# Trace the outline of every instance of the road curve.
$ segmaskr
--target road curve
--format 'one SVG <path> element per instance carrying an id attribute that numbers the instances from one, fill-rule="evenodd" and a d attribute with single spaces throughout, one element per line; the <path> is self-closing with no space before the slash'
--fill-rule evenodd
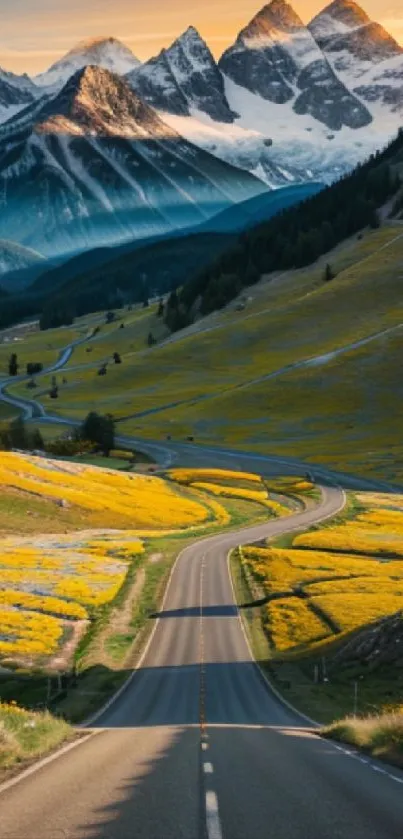
<path id="1" fill-rule="evenodd" d="M 42 418 L 46 416 L 46 412 L 43 406 L 38 402 L 34 400 L 11 396 L 6 391 L 7 387 L 20 382 L 27 381 L 30 377 L 25 374 L 9 378 L 0 382 L 0 401 L 15 408 L 20 411 L 24 420 L 28 420 Z M 65 367 L 72 355 L 76 346 L 86 342 L 89 336 L 85 336 L 77 339 L 60 351 L 58 358 L 53 364 L 46 368 L 43 372 L 49 374 L 60 370 Z"/>
<path id="2" fill-rule="evenodd" d="M 339 484 L 350 490 L 396 492 L 400 488 L 384 481 L 367 479 L 347 473 L 329 469 L 322 465 L 314 464 L 292 457 L 266 455 L 228 448 L 204 445 L 197 445 L 175 441 L 158 441 L 118 434 L 116 440 L 118 444 L 130 446 L 151 456 L 164 468 L 179 462 L 183 466 L 209 466 L 213 463 L 216 467 L 237 469 L 241 471 L 256 471 L 264 475 L 283 474 L 302 474 L 308 469 L 319 480 Z M 26 380 L 28 376 L 21 375 L 0 382 L 0 401 L 17 409 L 26 421 L 38 420 L 42 423 L 58 424 L 62 426 L 79 426 L 82 422 L 65 417 L 47 414 L 43 405 L 39 402 L 21 397 L 14 397 L 6 392 L 9 385 Z M 68 362 L 74 352 L 75 347 L 87 341 L 91 336 L 87 335 L 76 340 L 61 350 L 58 360 L 43 372 L 48 374 L 62 369 Z"/>
<path id="3" fill-rule="evenodd" d="M 209 537 L 184 550 L 176 563 L 161 612 L 140 666 L 119 698 L 92 723 L 96 732 L 90 739 L 0 795 L 0 839 L 190 839 L 376 839 L 401 839 L 403 820 L 402 773 L 357 759 L 314 735 L 307 722 L 281 703 L 272 693 L 252 661 L 235 605 L 226 556 L 233 546 L 311 524 L 337 512 L 344 501 L 341 490 L 325 487 L 320 507 L 238 532 Z"/>

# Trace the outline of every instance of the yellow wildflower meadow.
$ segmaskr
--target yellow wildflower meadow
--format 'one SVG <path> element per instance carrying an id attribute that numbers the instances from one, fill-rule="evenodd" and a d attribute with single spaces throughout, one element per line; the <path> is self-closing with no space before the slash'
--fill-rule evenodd
<path id="1" fill-rule="evenodd" d="M 329 636 L 331 632 L 311 609 L 308 602 L 296 597 L 290 597 L 283 600 L 273 602 L 266 606 L 263 619 L 263 625 L 270 637 L 272 644 L 277 651 L 282 652 L 294 647 L 302 646 L 310 643 L 319 641 Z"/>
<path id="2" fill-rule="evenodd" d="M 194 469 L 176 468 L 170 470 L 168 474 L 171 479 L 179 483 L 186 484 L 191 484 L 197 481 L 217 482 L 235 484 L 242 482 L 247 482 L 255 484 L 259 484 L 263 482 L 259 475 L 252 473 L 241 472 L 219 469 Z"/>
<path id="3" fill-rule="evenodd" d="M 359 499 L 366 507 L 354 517 L 338 525 L 302 534 L 295 539 L 294 545 L 307 548 L 330 549 L 338 551 L 355 552 L 386 555 L 390 554 L 403 557 L 403 497 L 398 495 L 374 494 L 359 495 Z"/>
<path id="4" fill-rule="evenodd" d="M 89 620 L 92 610 L 112 601 L 124 583 L 130 564 L 135 556 L 141 554 L 144 549 L 143 543 L 131 531 L 111 532 L 97 531 L 93 539 L 89 533 L 38 537 L 28 543 L 26 538 L 8 538 L 3 541 L 0 557 L 0 658 L 50 657 L 67 636 L 66 631 L 74 620 Z"/>
<path id="5" fill-rule="evenodd" d="M 187 528 L 205 526 L 210 523 L 227 524 L 231 521 L 227 510 L 214 499 L 209 500 L 201 493 L 189 493 L 158 477 L 122 473 L 79 464 L 5 452 L 0 452 L 0 490 L 8 488 L 58 502 L 63 501 L 75 508 L 100 511 L 108 521 L 131 523 L 131 528 L 126 530 L 99 530 L 66 535 L 44 535 L 32 538 L 6 537 L 0 550 L 0 660 L 49 657 L 69 636 L 69 628 L 73 621 L 91 619 L 95 610 L 114 600 L 124 582 L 133 559 L 145 550 L 139 532 L 159 535 Z"/>
<path id="6" fill-rule="evenodd" d="M 318 649 L 333 638 L 345 635 L 378 619 L 403 610 L 403 529 L 403 500 L 401 496 L 371 496 L 367 500 L 368 508 L 360 511 L 353 519 L 295 537 L 291 548 L 246 546 L 242 549 L 241 560 L 248 572 L 253 575 L 268 596 L 273 594 L 281 597 L 267 602 L 263 609 L 263 624 L 275 649 L 280 653 L 303 649 Z"/>
<path id="7" fill-rule="evenodd" d="M 403 609 L 403 586 L 399 592 L 381 591 L 376 590 L 366 594 L 361 591 L 336 594 L 330 594 L 311 598 L 310 602 L 319 608 L 324 615 L 330 619 L 340 632 L 345 631 L 350 631 L 371 623 L 376 620 L 395 613 Z"/>
<path id="8" fill-rule="evenodd" d="M 175 528 L 179 529 L 203 524 L 212 516 L 207 506 L 175 490 L 172 484 L 158 477 L 124 473 L 79 464 L 38 458 L 7 452 L 0 452 L 0 487 L 8 487 L 43 497 L 66 502 L 76 507 L 92 511 L 96 510 L 130 519 L 132 528 L 164 530 Z"/>
<path id="9" fill-rule="evenodd" d="M 168 473 L 172 480 L 198 490 L 220 497 L 236 498 L 261 504 L 268 508 L 274 516 L 286 515 L 290 512 L 288 508 L 271 498 L 262 478 L 256 474 L 217 469 L 173 469 Z"/>

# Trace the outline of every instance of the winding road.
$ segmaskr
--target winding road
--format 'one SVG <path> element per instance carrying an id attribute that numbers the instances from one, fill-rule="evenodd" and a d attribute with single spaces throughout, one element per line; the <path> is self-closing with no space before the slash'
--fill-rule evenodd
<path id="1" fill-rule="evenodd" d="M 183 551 L 176 562 L 161 610 L 141 662 L 123 691 L 91 724 L 92 734 L 82 742 L 16 783 L 0 788 L 0 839 L 259 839 L 401 839 L 403 822 L 403 773 L 355 754 L 317 736 L 313 725 L 279 700 L 252 659 L 235 603 L 228 567 L 228 551 L 236 545 L 302 527 L 331 516 L 344 505 L 343 491 L 330 487 L 322 489 L 322 502 L 317 508 L 238 532 L 206 538 Z"/>
<path id="2" fill-rule="evenodd" d="M 267 476 L 275 474 L 303 474 L 308 468 L 317 480 L 340 484 L 347 489 L 354 490 L 396 492 L 398 487 L 383 481 L 369 479 L 334 470 L 292 457 L 265 455 L 222 447 L 184 443 L 176 441 L 159 441 L 118 434 L 115 439 L 118 444 L 132 447 L 149 455 L 165 468 L 177 462 L 184 466 L 211 466 L 238 469 L 242 471 L 255 471 Z M 81 422 L 70 418 L 48 414 L 42 404 L 35 400 L 10 395 L 6 390 L 10 385 L 29 380 L 27 375 L 21 375 L 0 381 L 0 401 L 15 408 L 26 421 L 32 421 L 69 426 L 79 426 Z M 313 356 L 300 362 L 296 362 L 260 378 L 256 381 L 267 379 L 304 367 L 325 363 L 332 358 L 350 349 L 363 345 L 402 328 L 402 323 L 394 327 L 364 338 L 354 344 L 342 347 L 326 355 Z M 61 350 L 57 361 L 42 373 L 47 374 L 59 371 L 65 367 L 73 355 L 75 347 L 90 340 L 91 335 L 86 335 L 76 340 Z M 238 387 L 248 386 L 250 382 Z"/>
<path id="3" fill-rule="evenodd" d="M 318 737 L 313 724 L 279 699 L 253 661 L 235 602 L 228 566 L 228 552 L 237 545 L 306 527 L 336 514 L 345 503 L 344 491 L 334 484 L 335 474 L 317 466 L 311 467 L 321 485 L 322 499 L 318 507 L 238 532 L 208 537 L 182 551 L 174 567 L 161 611 L 156 618 L 145 653 L 124 688 L 89 724 L 92 730 L 79 743 L 37 766 L 35 770 L 0 787 L 0 839 L 401 839 L 403 831 L 403 773 Z M 296 460 L 184 444 L 136 441 L 122 436 L 121 440 L 150 452 L 167 465 L 175 460 L 195 466 L 230 465 L 241 470 L 289 474 L 307 466 Z M 384 484 L 338 475 L 338 483 L 351 488 L 388 488 Z M 33 403 L 6 396 L 1 388 L 0 397 L 34 417 Z M 53 369 L 60 369 L 70 357 L 62 354 Z M 69 422 L 60 418 L 45 417 L 48 421 Z"/>

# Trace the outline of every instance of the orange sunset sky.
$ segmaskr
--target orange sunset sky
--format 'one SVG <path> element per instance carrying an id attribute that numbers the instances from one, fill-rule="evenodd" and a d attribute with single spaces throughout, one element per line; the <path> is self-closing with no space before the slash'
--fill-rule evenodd
<path id="1" fill-rule="evenodd" d="M 100 36 L 112 35 L 123 40 L 141 60 L 147 59 L 166 46 L 190 24 L 195 25 L 218 57 L 233 40 L 237 33 L 264 4 L 256 0 L 167 0 L 0 0 L 0 66 L 15 72 L 37 73 L 47 68 L 80 40 Z M 362 6 L 372 18 L 382 23 L 399 42 L 403 44 L 403 0 L 363 0 Z M 326 0 L 295 0 L 293 7 L 306 22 L 326 4 Z"/>

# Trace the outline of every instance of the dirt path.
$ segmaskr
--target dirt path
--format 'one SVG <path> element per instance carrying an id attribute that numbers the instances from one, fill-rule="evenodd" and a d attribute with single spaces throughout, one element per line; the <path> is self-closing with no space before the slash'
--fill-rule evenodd
<path id="1" fill-rule="evenodd" d="M 121 669 L 125 662 L 115 660 L 108 651 L 107 646 L 107 640 L 115 635 L 129 633 L 131 620 L 133 615 L 133 608 L 140 596 L 145 583 L 146 575 L 146 571 L 145 567 L 140 567 L 136 572 L 136 576 L 123 604 L 114 608 L 106 624 L 100 632 L 91 647 L 85 662 L 85 667 L 88 668 L 92 663 L 97 665 L 102 664 L 113 670 Z M 129 656 L 131 651 L 129 648 L 128 654 Z"/>
<path id="2" fill-rule="evenodd" d="M 79 620 L 74 622 L 70 621 L 64 621 L 63 624 L 72 628 L 72 634 L 70 639 L 60 650 L 57 655 L 50 660 L 49 665 L 49 670 L 56 670 L 65 672 L 69 670 L 75 650 L 88 628 L 89 624 L 89 620 Z"/>

